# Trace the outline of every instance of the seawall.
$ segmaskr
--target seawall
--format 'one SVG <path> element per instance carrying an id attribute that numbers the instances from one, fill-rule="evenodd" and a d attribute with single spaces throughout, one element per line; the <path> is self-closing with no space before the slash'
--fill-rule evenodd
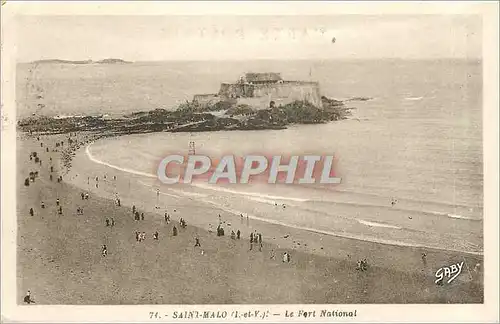
<path id="1" fill-rule="evenodd" d="M 320 88 L 318 82 L 292 81 L 285 81 L 285 82 L 258 84 L 240 84 L 222 83 L 219 93 L 219 98 L 238 98 L 238 104 L 247 104 L 255 108 L 262 109 L 268 108 L 271 101 L 274 101 L 278 105 L 284 105 L 296 101 L 307 101 L 318 107 L 322 107 Z"/>

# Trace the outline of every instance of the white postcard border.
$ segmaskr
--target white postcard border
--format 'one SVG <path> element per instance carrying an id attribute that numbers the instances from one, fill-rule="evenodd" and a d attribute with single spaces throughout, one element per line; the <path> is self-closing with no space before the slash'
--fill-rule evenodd
<path id="1" fill-rule="evenodd" d="M 357 316 L 352 318 L 294 317 L 290 318 L 271 316 L 262 320 L 272 322 L 329 322 L 334 321 L 365 322 L 421 322 L 425 321 L 440 322 L 490 322 L 498 319 L 498 263 L 499 229 L 498 214 L 498 128 L 498 2 L 436 2 L 428 3 L 406 2 L 339 2 L 335 3 L 319 2 L 270 2 L 266 3 L 246 2 L 233 3 L 125 2 L 106 3 L 102 2 L 42 3 L 13 2 L 9 1 L 2 6 L 2 138 L 1 146 L 2 278 L 2 321 L 7 322 L 162 322 L 172 321 L 172 311 L 225 311 L 229 314 L 236 310 L 240 312 L 257 310 L 283 314 L 287 311 L 314 310 L 318 313 L 322 310 L 356 311 Z M 176 305 L 172 306 L 154 305 L 112 306 L 63 306 L 17 305 L 16 286 L 16 215 L 15 170 L 16 164 L 15 131 L 15 74 L 16 40 L 14 18 L 16 14 L 33 15 L 83 15 L 151 15 L 170 14 L 183 15 L 222 14 L 233 15 L 242 13 L 249 15 L 277 15 L 378 14 L 475 14 L 483 16 L 483 90 L 484 200 L 484 263 L 484 304 L 434 305 L 211 305 Z M 220 318 L 200 320 L 190 319 L 183 321 L 192 322 L 222 322 Z M 226 318 L 224 322 L 256 322 L 256 319 L 238 320 Z M 150 318 L 150 312 L 157 312 L 170 317 Z"/>

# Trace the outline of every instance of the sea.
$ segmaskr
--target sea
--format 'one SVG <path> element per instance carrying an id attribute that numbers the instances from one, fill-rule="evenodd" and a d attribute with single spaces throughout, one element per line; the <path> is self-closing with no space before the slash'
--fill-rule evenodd
<path id="1" fill-rule="evenodd" d="M 294 125 L 285 130 L 234 131 L 142 134 L 99 140 L 86 150 L 91 160 L 144 177 L 144 185 L 158 185 L 153 181 L 159 161 L 168 154 L 188 154 L 190 142 L 194 142 L 197 152 L 217 156 L 228 154 L 242 156 L 258 152 L 268 155 L 297 155 L 318 154 L 335 156 L 335 174 L 343 179 L 340 185 L 267 184 L 263 183 L 211 185 L 199 182 L 192 185 L 166 188 L 237 214 L 243 213 L 265 221 L 322 233 L 391 244 L 440 248 L 481 254 L 483 250 L 483 171 L 482 148 L 482 62 L 475 60 L 378 60 L 191 62 L 139 62 L 130 64 L 90 65 L 46 64 L 19 64 L 17 71 L 17 103 L 18 119 L 36 114 L 54 116 L 93 115 L 116 116 L 159 108 L 171 110 L 196 94 L 217 93 L 221 82 L 235 82 L 244 72 L 280 72 L 285 80 L 318 81 L 323 95 L 344 101 L 352 110 L 352 116 L 345 120 L 316 125 Z"/>

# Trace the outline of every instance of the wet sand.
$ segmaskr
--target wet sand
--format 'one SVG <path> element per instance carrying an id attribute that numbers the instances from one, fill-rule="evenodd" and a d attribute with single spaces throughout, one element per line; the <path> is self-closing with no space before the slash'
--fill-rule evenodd
<path id="1" fill-rule="evenodd" d="M 394 246 L 330 236 L 240 217 L 230 212 L 230 206 L 224 210 L 191 197 L 179 196 L 162 188 L 160 198 L 156 198 L 155 187 L 147 187 L 151 180 L 128 174 L 88 161 L 82 145 L 71 163 L 69 174 L 62 165 L 60 152 L 44 152 L 47 145 L 52 151 L 55 141 L 66 140 L 66 135 L 41 137 L 44 147 L 35 138 L 18 140 L 18 301 L 22 301 L 23 294 L 30 289 L 38 304 L 226 304 L 319 303 L 323 304 L 362 303 L 483 303 L 482 269 L 474 271 L 474 264 L 483 264 L 481 256 L 437 250 Z M 462 261 L 468 264 L 454 282 L 439 286 L 434 283 L 436 269 Z M 249 233 L 255 230 L 263 234 L 264 244 L 262 253 L 256 246 L 249 252 Z M 225 224 L 225 237 L 219 237 L 208 231 L 209 225 L 215 230 L 219 213 Z M 28 188 L 22 184 L 30 171 L 39 171 L 40 176 Z M 187 229 L 179 229 L 178 237 L 172 237 L 172 225 L 178 226 L 180 216 L 188 222 Z M 130 209 L 133 204 L 146 215 L 144 221 L 135 222 Z M 355 269 L 357 260 L 367 258 L 369 267 L 364 273 Z M 31 151 L 37 151 L 42 158 L 42 167 L 28 159 Z M 146 232 L 146 242 L 136 243 L 134 231 Z M 232 240 L 229 236 L 232 228 L 242 232 L 242 240 Z M 166 224 L 163 218 L 164 206 L 172 216 L 173 223 Z M 280 256 L 286 251 L 291 254 L 292 262 L 283 264 Z M 50 181 L 49 155 L 53 158 L 54 180 Z M 105 217 L 116 219 L 115 227 L 105 227 Z M 55 202 L 59 197 L 64 215 L 57 215 Z M 108 246 L 108 257 L 101 257 L 101 244 Z M 118 208 L 112 199 L 119 192 L 122 206 Z M 82 201 L 80 195 L 84 191 L 90 192 L 90 199 Z M 55 173 L 62 173 L 63 183 L 57 183 Z M 201 249 L 194 246 L 196 236 L 200 237 Z M 75 215 L 78 207 L 84 207 L 84 215 Z M 159 231 L 159 241 L 154 241 L 151 234 Z M 95 188 L 95 176 L 99 176 L 99 188 Z M 35 215 L 29 216 L 29 207 L 34 207 Z M 80 143 L 83 138 L 80 134 L 73 138 Z M 420 256 L 423 252 L 427 254 L 425 263 Z M 276 256 L 274 260 L 269 257 L 273 249 Z M 41 200 L 45 202 L 46 208 L 40 209 Z M 157 201 L 162 209 L 154 209 Z"/>

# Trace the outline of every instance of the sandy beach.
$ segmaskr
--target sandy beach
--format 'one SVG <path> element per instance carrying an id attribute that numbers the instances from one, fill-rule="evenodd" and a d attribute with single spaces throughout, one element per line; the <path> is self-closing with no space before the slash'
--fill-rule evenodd
<path id="1" fill-rule="evenodd" d="M 18 171 L 17 178 L 18 256 L 17 260 L 18 292 L 17 300 L 21 303 L 25 292 L 30 289 L 37 304 L 282 304 L 316 303 L 321 304 L 362 303 L 483 303 L 483 256 L 443 250 L 396 246 L 331 236 L 256 220 L 231 212 L 230 205 L 223 209 L 198 200 L 194 190 L 191 197 L 181 196 L 163 187 L 158 198 L 154 179 L 133 175 L 90 161 L 85 151 L 85 134 L 76 134 L 70 138 L 79 145 L 61 155 L 61 149 L 68 150 L 68 135 L 30 137 L 19 132 L 17 146 Z M 451 284 L 435 285 L 436 269 L 464 261 L 463 272 Z M 255 231 L 263 236 L 262 252 L 255 243 L 250 251 L 249 234 Z M 214 232 L 220 213 L 226 235 L 218 238 Z M 144 221 L 134 221 L 131 209 L 134 204 L 146 216 Z M 27 187 L 23 183 L 30 171 L 39 171 L 39 177 Z M 368 271 L 356 271 L 357 261 L 366 258 L 368 262 Z M 40 166 L 29 160 L 30 152 L 37 152 L 43 162 Z M 135 231 L 146 232 L 145 242 L 136 242 Z M 230 230 L 241 230 L 241 239 L 230 239 Z M 284 251 L 291 254 L 291 263 L 281 262 Z M 167 210 L 173 221 L 166 225 L 163 215 Z M 106 226 L 105 218 L 114 218 L 116 226 Z M 187 228 L 180 228 L 178 222 L 181 217 L 187 221 Z M 103 257 L 100 250 L 103 244 L 107 245 L 108 255 Z M 57 213 L 56 198 L 60 200 L 63 215 Z M 179 228 L 179 236 L 172 237 L 172 226 Z M 112 199 L 118 195 L 122 201 L 119 208 Z M 55 153 L 55 142 L 65 141 Z M 51 164 L 54 168 L 53 181 L 49 180 Z M 83 192 L 89 193 L 89 200 L 80 199 Z M 196 237 L 200 239 L 201 247 L 194 247 Z M 159 240 L 153 240 L 152 233 L 159 232 Z M 79 207 L 84 209 L 84 215 L 76 215 Z M 62 175 L 62 182 L 56 182 L 57 175 Z M 29 214 L 29 208 L 34 208 L 34 217 Z M 40 208 L 42 200 L 46 207 Z"/>

